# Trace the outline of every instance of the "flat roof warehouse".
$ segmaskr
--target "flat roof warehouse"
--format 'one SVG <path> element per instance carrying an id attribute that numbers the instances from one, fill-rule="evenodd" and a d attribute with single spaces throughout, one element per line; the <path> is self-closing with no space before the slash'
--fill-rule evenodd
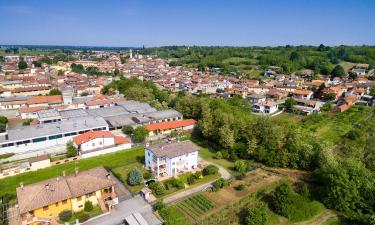
<path id="1" fill-rule="evenodd" d="M 120 129 L 124 126 L 128 125 L 132 126 L 162 122 L 172 121 L 182 119 L 182 114 L 175 110 L 171 109 L 158 111 L 146 103 L 142 103 L 135 101 L 127 101 L 116 106 L 93 109 L 79 109 L 60 111 L 53 109 L 43 110 L 38 112 L 39 119 L 42 123 L 40 124 L 8 129 L 7 133 L 0 135 L 0 141 L 1 147 L 6 147 L 15 146 L 23 144 L 33 143 L 62 138 L 77 135 L 92 130 L 111 130 Z"/>

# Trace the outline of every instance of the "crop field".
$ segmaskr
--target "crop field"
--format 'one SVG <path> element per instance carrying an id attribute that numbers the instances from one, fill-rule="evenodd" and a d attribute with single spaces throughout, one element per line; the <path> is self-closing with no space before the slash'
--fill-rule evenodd
<path id="1" fill-rule="evenodd" d="M 207 198 L 205 197 L 201 194 L 199 194 L 179 202 L 176 205 L 176 207 L 186 218 L 192 225 L 199 218 L 201 217 L 207 212 L 215 207 L 214 203 Z"/>

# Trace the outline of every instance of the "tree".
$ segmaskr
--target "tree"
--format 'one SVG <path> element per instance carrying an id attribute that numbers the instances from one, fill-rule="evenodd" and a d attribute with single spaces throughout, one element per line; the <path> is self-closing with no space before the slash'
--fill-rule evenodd
<path id="1" fill-rule="evenodd" d="M 375 95 L 375 87 L 371 87 L 370 90 L 370 95 Z"/>
<path id="2" fill-rule="evenodd" d="M 0 115 L 0 124 L 7 124 L 8 122 L 8 121 L 7 117 L 3 116 Z"/>
<path id="3" fill-rule="evenodd" d="M 300 60 L 300 56 L 298 52 L 294 51 L 295 52 L 292 52 L 289 59 L 292 61 L 296 61 Z"/>
<path id="4" fill-rule="evenodd" d="M 133 186 L 141 184 L 143 181 L 143 176 L 141 172 L 136 168 L 134 168 L 129 172 L 128 177 L 128 184 Z"/>
<path id="5" fill-rule="evenodd" d="M 63 93 L 59 90 L 57 89 L 51 89 L 49 92 L 50 97 L 51 96 L 60 95 Z"/>
<path id="6" fill-rule="evenodd" d="M 336 98 L 336 94 L 334 93 L 328 93 L 324 95 L 323 98 L 325 101 L 334 101 Z"/>
<path id="7" fill-rule="evenodd" d="M 357 74 L 353 72 L 349 72 L 349 74 L 348 75 L 351 80 L 356 80 L 358 76 Z"/>
<path id="8" fill-rule="evenodd" d="M 0 123 L 0 133 L 2 133 L 6 131 L 6 124 Z"/>
<path id="9" fill-rule="evenodd" d="M 18 68 L 21 70 L 26 69 L 28 66 L 26 62 L 22 60 L 22 62 L 21 60 L 18 64 Z"/>
<path id="10" fill-rule="evenodd" d="M 133 140 L 136 142 L 143 142 L 146 138 L 147 137 L 149 132 L 148 131 L 144 126 L 139 126 L 135 128 L 133 134 Z"/>
<path id="11" fill-rule="evenodd" d="M 127 135 L 129 136 L 133 134 L 134 132 L 134 128 L 131 126 L 127 125 L 127 126 L 122 127 L 122 132 Z"/>
<path id="12" fill-rule="evenodd" d="M 265 225 L 267 222 L 267 213 L 268 209 L 265 203 L 261 202 L 262 203 L 257 204 L 257 206 L 253 208 L 249 208 L 245 219 L 246 223 L 246 225 Z"/>
<path id="13" fill-rule="evenodd" d="M 331 76 L 334 77 L 341 77 L 345 76 L 345 72 L 344 68 L 340 65 L 336 65 L 338 66 L 335 66 L 331 73 Z"/>
<path id="14" fill-rule="evenodd" d="M 91 201 L 86 201 L 84 205 L 84 211 L 89 212 L 93 210 L 93 205 Z"/>
<path id="15" fill-rule="evenodd" d="M 234 166 L 235 170 L 239 172 L 240 173 L 245 173 L 247 171 L 248 167 L 248 163 L 244 160 L 237 160 L 234 164 Z"/>
<path id="16" fill-rule="evenodd" d="M 66 154 L 68 158 L 70 157 L 74 157 L 78 155 L 78 151 L 71 141 L 69 141 L 66 145 Z"/>
<path id="17" fill-rule="evenodd" d="M 41 67 L 41 62 L 37 61 L 32 61 L 32 63 L 34 66 L 35 67 Z"/>
<path id="18" fill-rule="evenodd" d="M 62 70 L 58 70 L 58 76 L 64 76 L 64 71 Z"/>
<path id="19" fill-rule="evenodd" d="M 288 98 L 285 102 L 285 108 L 287 111 L 291 111 L 292 110 L 294 105 L 296 105 L 296 103 L 297 103 L 295 99 L 291 98 Z"/>

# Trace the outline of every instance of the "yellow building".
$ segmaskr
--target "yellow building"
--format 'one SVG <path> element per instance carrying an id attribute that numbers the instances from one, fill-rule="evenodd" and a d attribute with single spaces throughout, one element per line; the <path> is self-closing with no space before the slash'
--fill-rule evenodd
<path id="1" fill-rule="evenodd" d="M 17 196 L 21 222 L 26 225 L 31 224 L 50 224 L 54 221 L 58 221 L 58 214 L 65 210 L 76 212 L 82 211 L 86 201 L 91 201 L 93 205 L 99 205 L 103 212 L 111 209 L 114 205 L 118 203 L 118 199 L 114 191 L 115 180 L 111 179 L 111 175 L 102 167 L 95 168 L 68 176 L 63 176 L 47 180 L 33 184 L 17 188 Z"/>

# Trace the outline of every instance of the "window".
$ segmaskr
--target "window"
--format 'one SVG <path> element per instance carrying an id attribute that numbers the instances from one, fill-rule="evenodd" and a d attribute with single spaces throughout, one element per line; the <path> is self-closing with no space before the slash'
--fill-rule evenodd
<path id="1" fill-rule="evenodd" d="M 102 145 L 102 141 L 101 142 L 100 140 L 99 145 Z"/>
<path id="2" fill-rule="evenodd" d="M 82 197 L 78 197 L 77 200 L 77 201 L 81 201 L 82 199 Z"/>
<path id="3" fill-rule="evenodd" d="M 49 208 L 50 207 L 47 206 L 43 207 L 43 211 L 47 211 Z"/>
<path id="4" fill-rule="evenodd" d="M 62 203 L 63 205 L 67 204 L 67 200 L 63 200 Z"/>
<path id="5" fill-rule="evenodd" d="M 95 143 L 92 143 L 93 148 L 95 145 Z"/>
<path id="6" fill-rule="evenodd" d="M 55 205 L 57 208 L 59 206 L 59 202 L 56 202 Z"/>
<path id="7" fill-rule="evenodd" d="M 94 196 L 94 192 L 92 192 L 87 194 L 86 193 L 86 198 L 88 198 L 92 196 Z"/>

